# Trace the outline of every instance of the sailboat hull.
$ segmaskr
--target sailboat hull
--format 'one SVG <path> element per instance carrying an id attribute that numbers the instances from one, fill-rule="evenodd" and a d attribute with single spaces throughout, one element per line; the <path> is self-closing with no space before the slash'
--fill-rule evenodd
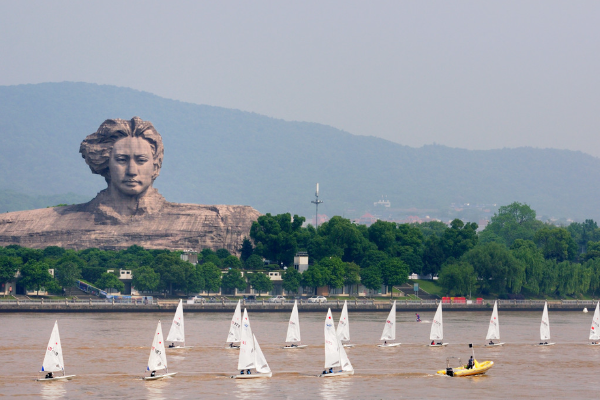
<path id="1" fill-rule="evenodd" d="M 240 348 L 240 346 L 238 345 L 235 345 L 231 346 L 226 346 L 226 349 L 231 350 L 239 350 Z"/>
<path id="2" fill-rule="evenodd" d="M 440 344 L 436 344 L 432 345 L 430 344 L 427 346 L 432 347 L 443 347 L 448 345 L 448 343 L 442 343 Z"/>
<path id="3" fill-rule="evenodd" d="M 497 347 L 502 346 L 506 343 L 495 343 L 491 344 L 486 344 L 485 347 Z"/>
<path id="4" fill-rule="evenodd" d="M 348 348 L 354 347 L 356 345 L 352 344 L 343 344 L 343 347 Z"/>
<path id="5" fill-rule="evenodd" d="M 66 380 L 70 380 L 76 376 L 77 375 L 69 375 L 67 376 L 61 376 L 50 378 L 42 378 L 36 380 L 38 381 L 55 381 Z"/>
<path id="6" fill-rule="evenodd" d="M 600 346 L 600 342 L 595 342 L 597 343 L 590 343 L 591 346 Z"/>
<path id="7" fill-rule="evenodd" d="M 194 346 L 175 346 L 173 347 L 168 347 L 165 349 L 169 350 L 186 349 L 192 348 Z"/>
<path id="8" fill-rule="evenodd" d="M 350 371 L 342 371 L 324 374 L 320 374 L 319 377 L 328 378 L 328 377 L 332 377 L 349 376 L 354 375 L 354 370 Z"/>
<path id="9" fill-rule="evenodd" d="M 247 374 L 241 375 L 235 375 L 231 376 L 231 378 L 236 379 L 253 379 L 264 378 L 268 378 L 272 377 L 272 372 L 268 372 L 270 373 L 255 373 L 248 375 Z"/>
<path id="10" fill-rule="evenodd" d="M 557 343 L 540 343 L 536 346 L 552 346 L 556 344 Z"/>
<path id="11" fill-rule="evenodd" d="M 287 346 L 281 347 L 284 349 L 303 349 L 309 346 L 307 345 L 297 345 L 293 346 Z"/>
<path id="12" fill-rule="evenodd" d="M 142 380 L 146 380 L 148 381 L 153 380 L 157 380 L 162 379 L 166 377 L 170 377 L 175 375 L 178 373 L 176 372 L 172 372 L 174 373 L 169 373 L 161 375 L 157 375 L 153 377 L 151 376 L 142 378 L 144 379 Z"/>
<path id="13" fill-rule="evenodd" d="M 390 343 L 386 344 L 378 344 L 377 347 L 395 347 L 401 345 L 401 343 Z"/>

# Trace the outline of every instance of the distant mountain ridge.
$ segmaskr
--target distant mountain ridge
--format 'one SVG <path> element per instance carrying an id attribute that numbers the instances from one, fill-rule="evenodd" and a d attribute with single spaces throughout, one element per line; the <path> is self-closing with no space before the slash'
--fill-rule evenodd
<path id="1" fill-rule="evenodd" d="M 126 88 L 93 84 L 64 82 L 0 87 L 0 188 L 33 196 L 72 192 L 89 199 L 107 185 L 102 178 L 92 174 L 78 152 L 80 142 L 106 119 L 139 117 L 153 122 L 163 137 L 165 148 L 163 168 L 155 185 L 169 201 L 205 204 L 232 204 L 249 205 L 264 213 L 292 212 L 307 216 L 314 215 L 312 201 L 316 182 L 320 183 L 322 204 L 319 211 L 331 215 L 344 215 L 349 209 L 361 214 L 384 194 L 396 208 L 446 208 L 453 202 L 509 204 L 514 201 L 527 202 L 541 215 L 563 217 L 600 219 L 600 211 L 597 206 L 600 190 L 596 184 L 600 177 L 600 159 L 580 152 L 564 150 L 526 148 L 473 151 L 435 145 L 413 148 L 373 137 L 357 136 L 322 124 L 284 121 L 242 111 L 181 102 Z"/>

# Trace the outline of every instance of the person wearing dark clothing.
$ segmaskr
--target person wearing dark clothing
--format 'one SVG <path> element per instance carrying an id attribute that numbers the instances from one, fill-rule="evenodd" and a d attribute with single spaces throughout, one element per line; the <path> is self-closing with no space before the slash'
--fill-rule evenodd
<path id="1" fill-rule="evenodd" d="M 51 379 L 53 378 L 53 374 L 52 372 L 48 372 L 50 373 L 46 374 L 45 378 L 47 379 Z"/>
<path id="2" fill-rule="evenodd" d="M 156 375 L 156 371 L 152 371 L 150 376 L 153 377 Z"/>
<path id="3" fill-rule="evenodd" d="M 251 373 L 250 369 L 247 369 L 246 374 L 248 375 L 252 374 Z"/>
<path id="4" fill-rule="evenodd" d="M 244 375 L 244 370 L 241 370 L 240 373 L 242 375 Z"/>
<path id="5" fill-rule="evenodd" d="M 331 367 L 329 370 L 329 373 L 333 373 L 333 371 Z"/>
<path id="6" fill-rule="evenodd" d="M 474 366 L 474 360 L 472 355 L 468 361 L 468 363 L 466 369 L 472 369 Z"/>

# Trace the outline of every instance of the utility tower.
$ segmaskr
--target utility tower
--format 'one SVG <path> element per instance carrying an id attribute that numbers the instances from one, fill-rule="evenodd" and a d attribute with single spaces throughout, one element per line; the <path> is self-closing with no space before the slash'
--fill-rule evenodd
<path id="1" fill-rule="evenodd" d="M 310 202 L 316 205 L 315 225 L 315 229 L 319 228 L 318 227 L 318 208 L 319 204 L 323 203 L 323 201 L 319 200 L 319 185 L 317 182 L 316 186 L 316 190 L 315 194 L 316 200 Z"/>

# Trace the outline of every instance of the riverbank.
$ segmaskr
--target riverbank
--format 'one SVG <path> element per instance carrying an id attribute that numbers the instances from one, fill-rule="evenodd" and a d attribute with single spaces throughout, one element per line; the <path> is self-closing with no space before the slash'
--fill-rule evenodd
<path id="1" fill-rule="evenodd" d="M 174 312 L 177 305 L 177 301 L 167 301 L 155 300 L 153 304 L 100 301 L 42 301 L 29 300 L 25 301 L 0 301 L 0 313 L 45 312 L 87 313 L 100 312 Z M 534 311 L 543 310 L 544 300 L 499 300 L 498 307 L 500 311 Z M 185 312 L 234 312 L 237 302 L 224 302 L 183 304 Z M 585 307 L 592 311 L 596 304 L 595 300 L 561 300 L 548 302 L 549 310 L 581 312 Z M 391 301 L 374 301 L 348 301 L 349 311 L 364 312 L 389 312 Z M 290 312 L 293 306 L 293 302 L 280 303 L 258 302 L 249 302 L 242 305 L 250 312 Z M 397 300 L 397 311 L 402 312 L 410 312 L 431 311 L 436 309 L 438 303 L 434 301 L 411 301 Z M 480 304 L 461 304 L 443 303 L 443 311 L 491 311 L 494 300 L 485 300 Z M 332 301 L 323 304 L 302 302 L 298 305 L 300 312 L 326 312 L 329 307 L 335 311 L 341 311 L 344 301 Z"/>

